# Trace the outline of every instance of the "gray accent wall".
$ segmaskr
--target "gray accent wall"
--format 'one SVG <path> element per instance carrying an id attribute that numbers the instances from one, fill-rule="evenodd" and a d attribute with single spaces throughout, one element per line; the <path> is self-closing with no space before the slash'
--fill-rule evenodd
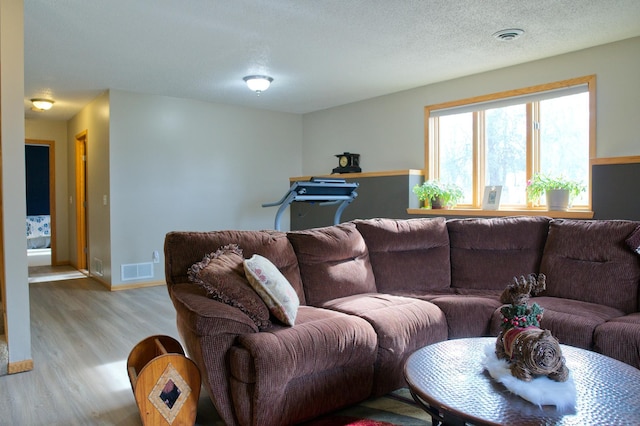
<path id="1" fill-rule="evenodd" d="M 623 219 L 640 221 L 640 163 L 630 163 L 626 164 L 608 164 L 592 165 L 592 208 L 594 212 L 594 219 Z"/>
<path id="2" fill-rule="evenodd" d="M 357 182 L 359 185 L 356 191 L 358 195 L 354 201 L 345 209 L 341 216 L 341 222 L 357 219 L 363 219 L 380 217 L 393 218 L 408 218 L 413 216 L 407 214 L 406 208 L 420 208 L 417 198 L 412 191 L 413 186 L 422 182 L 423 176 L 408 173 L 403 175 L 381 176 L 370 177 L 344 174 L 338 176 L 349 182 Z M 296 230 L 333 225 L 337 205 L 323 206 L 317 203 L 295 202 L 290 205 L 291 229 Z M 276 208 L 272 210 L 275 216 Z"/>

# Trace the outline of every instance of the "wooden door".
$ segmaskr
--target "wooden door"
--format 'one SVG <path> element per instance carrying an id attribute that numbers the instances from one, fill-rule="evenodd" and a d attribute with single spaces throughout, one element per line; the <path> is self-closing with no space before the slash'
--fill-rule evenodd
<path id="1" fill-rule="evenodd" d="M 77 263 L 76 268 L 79 270 L 87 270 L 87 257 L 88 253 L 87 244 L 87 214 L 86 210 L 87 188 L 86 182 L 87 172 L 87 132 L 86 130 L 76 135 L 76 191 L 76 241 Z"/>

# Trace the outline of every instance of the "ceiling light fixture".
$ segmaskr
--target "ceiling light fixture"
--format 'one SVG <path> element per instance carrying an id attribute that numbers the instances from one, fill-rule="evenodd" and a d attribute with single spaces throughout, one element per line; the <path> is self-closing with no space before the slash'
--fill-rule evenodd
<path id="1" fill-rule="evenodd" d="M 522 35 L 524 34 L 524 30 L 520 29 L 504 29 L 493 34 L 493 38 L 494 37 L 499 40 L 504 41 L 510 41 L 514 40 L 518 38 Z"/>
<path id="2" fill-rule="evenodd" d="M 52 108 L 54 101 L 52 100 L 40 98 L 32 98 L 31 101 L 34 107 L 34 110 L 41 111 L 46 111 Z"/>
<path id="3" fill-rule="evenodd" d="M 251 75 L 243 78 L 247 85 L 250 90 L 255 91 L 258 95 L 262 92 L 268 89 L 273 79 L 272 77 L 261 75 Z"/>

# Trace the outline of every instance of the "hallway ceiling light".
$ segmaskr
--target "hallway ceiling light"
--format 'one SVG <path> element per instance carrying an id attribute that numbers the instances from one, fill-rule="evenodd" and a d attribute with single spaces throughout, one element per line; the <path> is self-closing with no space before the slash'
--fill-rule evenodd
<path id="1" fill-rule="evenodd" d="M 40 98 L 32 98 L 31 101 L 34 107 L 33 110 L 38 111 L 45 111 L 51 109 L 54 103 L 54 101 L 52 100 Z"/>
<path id="2" fill-rule="evenodd" d="M 250 90 L 255 91 L 258 95 L 262 92 L 268 89 L 273 79 L 272 77 L 261 75 L 251 75 L 243 78 Z"/>

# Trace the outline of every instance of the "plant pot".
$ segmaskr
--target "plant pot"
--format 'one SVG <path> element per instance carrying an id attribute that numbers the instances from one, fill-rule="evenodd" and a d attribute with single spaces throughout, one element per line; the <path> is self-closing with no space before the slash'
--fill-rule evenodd
<path id="1" fill-rule="evenodd" d="M 564 211 L 568 210 L 569 202 L 569 190 L 561 189 L 556 189 L 554 190 L 549 190 L 545 191 L 547 205 L 547 209 L 551 211 Z"/>
<path id="2" fill-rule="evenodd" d="M 443 204 L 442 199 L 439 197 L 437 197 L 431 200 L 431 208 L 434 209 L 450 209 L 450 206 Z"/>

